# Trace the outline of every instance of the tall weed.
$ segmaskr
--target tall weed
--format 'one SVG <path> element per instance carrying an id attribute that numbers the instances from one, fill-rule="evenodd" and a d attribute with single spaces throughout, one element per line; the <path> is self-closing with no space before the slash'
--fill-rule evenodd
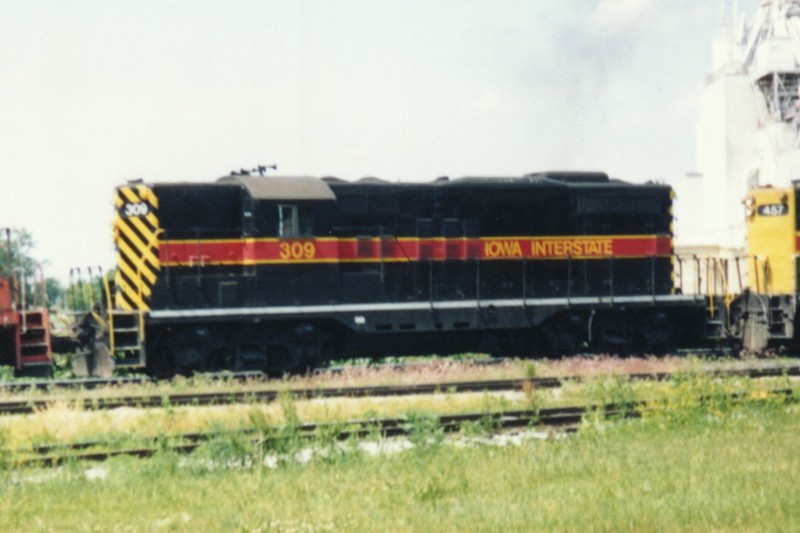
<path id="1" fill-rule="evenodd" d="M 441 426 L 439 417 L 435 415 L 421 413 L 416 411 L 410 411 L 405 415 L 406 422 L 404 425 L 408 438 L 415 447 L 419 449 L 428 448 L 436 448 L 440 446 L 444 439 L 444 432 Z"/>
<path id="2" fill-rule="evenodd" d="M 585 416 L 585 422 L 590 424 L 597 423 L 607 420 L 620 420 L 639 413 L 641 403 L 636 391 L 631 381 L 622 376 L 613 376 L 613 377 L 598 379 L 591 382 L 587 385 L 587 394 L 590 404 L 596 408 L 589 411 Z"/>

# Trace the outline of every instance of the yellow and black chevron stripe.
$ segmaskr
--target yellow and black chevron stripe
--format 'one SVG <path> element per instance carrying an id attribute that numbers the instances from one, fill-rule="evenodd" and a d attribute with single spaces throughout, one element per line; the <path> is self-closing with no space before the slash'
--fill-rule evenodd
<path id="1" fill-rule="evenodd" d="M 116 288 L 115 305 L 117 309 L 146 311 L 150 309 L 150 300 L 160 267 L 159 248 L 159 238 L 158 199 L 148 186 L 141 184 L 131 184 L 117 188 L 115 200 L 116 214 L 113 225 L 114 239 L 117 250 L 117 270 L 115 280 Z"/>

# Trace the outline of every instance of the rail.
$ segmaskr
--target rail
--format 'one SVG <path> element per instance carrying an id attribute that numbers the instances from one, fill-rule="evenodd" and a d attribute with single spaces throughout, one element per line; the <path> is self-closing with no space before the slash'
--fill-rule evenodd
<path id="1" fill-rule="evenodd" d="M 598 376 L 558 376 L 552 377 L 473 381 L 351 387 L 303 388 L 276 388 L 200 393 L 178 393 L 166 395 L 152 395 L 113 396 L 75 399 L 72 403 L 81 410 L 109 410 L 123 407 L 156 408 L 166 404 L 174 406 L 225 405 L 257 401 L 272 402 L 285 395 L 302 398 L 377 397 L 402 396 L 445 392 L 450 393 L 519 391 L 531 387 L 538 389 L 558 388 L 567 383 L 581 382 Z M 701 372 L 697 374 L 716 378 L 747 377 L 754 379 L 800 376 L 800 366 L 771 366 Z M 45 409 L 55 402 L 69 402 L 63 398 L 37 398 L 0 402 L 0 414 L 29 414 Z M 685 376 L 685 372 L 661 372 L 653 373 L 611 374 L 615 377 L 632 381 L 667 381 L 677 376 Z"/>
<path id="2" fill-rule="evenodd" d="M 321 435 L 331 436 L 338 441 L 354 440 L 377 436 L 384 438 L 408 437 L 416 431 L 416 421 L 407 417 L 355 419 L 332 423 L 301 423 L 264 429 L 247 428 L 234 430 L 171 434 L 167 437 L 142 437 L 137 448 L 115 448 L 111 442 L 100 440 L 71 443 L 34 445 L 26 448 L 0 450 L 5 459 L 5 463 L 14 467 L 27 466 L 57 466 L 68 461 L 101 461 L 116 456 L 148 457 L 166 450 L 176 453 L 191 453 L 214 439 L 235 437 L 249 439 L 255 450 L 279 449 L 281 443 L 289 439 L 311 442 Z M 637 419 L 649 410 L 660 408 L 658 401 L 634 401 L 528 409 L 475 412 L 432 415 L 427 418 L 442 434 L 454 434 L 479 422 L 489 435 L 499 434 L 510 429 L 551 428 L 566 432 L 576 432 L 586 416 L 598 415 L 607 420 Z M 797 392 L 791 388 L 765 390 L 765 396 L 751 401 L 762 402 L 777 398 L 793 401 Z M 741 393 L 722 394 L 719 398 L 729 404 L 748 401 L 751 396 Z M 699 397 L 700 402 L 713 401 L 713 397 Z"/>

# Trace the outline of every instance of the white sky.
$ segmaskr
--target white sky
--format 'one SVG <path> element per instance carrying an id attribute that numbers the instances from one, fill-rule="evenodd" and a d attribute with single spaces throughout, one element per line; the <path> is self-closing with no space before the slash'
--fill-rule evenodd
<path id="1" fill-rule="evenodd" d="M 695 168 L 695 134 L 700 92 L 710 61 L 710 42 L 719 23 L 719 0 L 378 0 L 228 0 L 85 1 L 0 0 L 0 227 L 25 227 L 34 233 L 37 257 L 48 261 L 47 274 L 65 280 L 71 266 L 113 266 L 111 228 L 113 188 L 128 179 L 210 181 L 236 168 L 278 163 L 279 174 L 426 180 L 443 175 L 515 175 L 549 169 L 603 170 L 627 181 L 672 180 Z M 740 7 L 752 17 L 757 0 L 740 0 Z"/>

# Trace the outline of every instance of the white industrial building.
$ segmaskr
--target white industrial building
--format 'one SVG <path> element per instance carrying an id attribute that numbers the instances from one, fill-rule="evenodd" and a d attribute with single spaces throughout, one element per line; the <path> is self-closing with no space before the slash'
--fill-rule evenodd
<path id="1" fill-rule="evenodd" d="M 746 273 L 735 273 L 734 258 L 743 256 L 745 249 L 745 218 L 743 200 L 748 189 L 757 186 L 785 187 L 800 178 L 800 0 L 761 0 L 755 15 L 750 21 L 733 6 L 722 4 L 720 29 L 712 44 L 712 67 L 703 88 L 700 120 L 697 127 L 697 172 L 687 174 L 676 183 L 675 231 L 677 252 L 687 257 L 718 256 L 730 258 L 727 279 L 733 291 Z"/>

